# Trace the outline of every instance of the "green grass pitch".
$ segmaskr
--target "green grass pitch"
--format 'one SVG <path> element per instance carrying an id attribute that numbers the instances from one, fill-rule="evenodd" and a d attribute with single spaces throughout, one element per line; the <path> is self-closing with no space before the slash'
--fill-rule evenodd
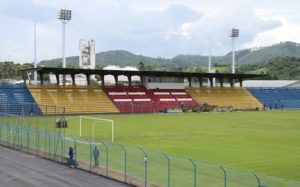
<path id="1" fill-rule="evenodd" d="M 113 119 L 115 122 L 115 143 L 119 143 L 136 147 L 142 147 L 150 151 L 155 151 L 164 152 L 174 156 L 186 157 L 201 161 L 205 161 L 247 171 L 254 170 L 261 174 L 300 181 L 300 110 L 293 111 L 276 111 L 254 112 L 212 113 L 189 113 L 167 114 L 101 115 L 94 115 L 94 117 Z M 73 135 L 78 136 L 79 132 L 79 117 L 73 116 L 66 116 L 70 127 L 66 129 L 67 135 Z M 110 126 L 100 125 L 96 127 L 96 139 L 109 141 L 111 137 L 110 130 Z M 84 135 L 91 135 L 91 127 L 87 125 L 84 129 Z"/>

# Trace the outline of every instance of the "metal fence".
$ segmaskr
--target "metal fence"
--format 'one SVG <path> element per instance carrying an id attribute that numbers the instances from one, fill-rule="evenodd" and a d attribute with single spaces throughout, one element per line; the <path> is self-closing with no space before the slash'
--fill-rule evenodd
<path id="1" fill-rule="evenodd" d="M 66 137 L 62 134 L 49 131 L 46 129 L 42 130 L 38 128 L 29 127 L 23 123 L 26 117 L 0 113 L 0 144 L 20 150 L 44 158 L 67 164 L 68 147 L 76 147 L 75 152 L 75 158 L 78 163 L 78 168 L 114 179 L 136 186 L 155 187 L 153 186 L 178 187 L 195 187 L 199 186 L 228 187 L 239 187 L 243 186 L 248 187 L 299 187 L 300 183 L 269 177 L 259 175 L 254 172 L 245 172 L 232 169 L 219 165 L 215 165 L 190 159 L 176 157 L 163 153 L 148 151 L 142 148 L 135 148 L 119 144 L 115 144 L 104 142 L 95 142 L 78 139 L 74 136 Z M 99 166 L 95 166 L 93 151 L 95 145 L 100 151 Z"/>

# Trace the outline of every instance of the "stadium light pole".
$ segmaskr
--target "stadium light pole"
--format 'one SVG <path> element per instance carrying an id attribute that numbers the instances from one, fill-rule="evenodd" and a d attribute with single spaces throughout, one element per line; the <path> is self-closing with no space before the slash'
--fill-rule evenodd
<path id="1" fill-rule="evenodd" d="M 211 37 L 209 40 L 209 51 L 208 64 L 208 73 L 211 73 Z"/>
<path id="2" fill-rule="evenodd" d="M 239 29 L 233 28 L 231 31 L 230 36 L 232 39 L 232 74 L 235 74 L 235 54 L 234 45 L 235 37 L 236 39 L 239 35 Z"/>
<path id="3" fill-rule="evenodd" d="M 34 22 L 34 68 L 37 68 L 37 35 L 36 37 L 37 33 L 36 22 Z M 34 84 L 37 85 L 37 72 L 35 69 L 34 74 Z"/>
<path id="4" fill-rule="evenodd" d="M 212 73 L 211 66 L 211 38 L 209 38 L 209 49 L 208 64 L 208 73 Z M 208 86 L 210 84 L 210 80 L 208 78 Z"/>
<path id="5" fill-rule="evenodd" d="M 62 35 L 62 64 L 63 68 L 66 68 L 66 64 L 65 51 L 65 26 L 71 19 L 72 12 L 71 10 L 61 9 L 59 12 L 58 17 L 59 21 L 60 19 L 62 23 L 62 32 L 63 30 Z M 66 81 L 66 77 L 67 76 L 63 75 L 63 85 L 65 85 Z"/>

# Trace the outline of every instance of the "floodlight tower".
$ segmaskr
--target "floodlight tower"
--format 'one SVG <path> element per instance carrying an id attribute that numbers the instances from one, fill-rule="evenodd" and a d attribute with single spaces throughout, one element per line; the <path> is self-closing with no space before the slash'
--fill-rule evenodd
<path id="1" fill-rule="evenodd" d="M 236 39 L 239 35 L 239 29 L 237 29 L 233 28 L 231 31 L 230 35 L 228 36 L 232 38 L 232 74 L 235 74 L 235 54 L 234 45 L 235 37 Z"/>
<path id="2" fill-rule="evenodd" d="M 208 73 L 211 73 L 212 69 L 211 71 L 211 37 L 209 40 L 209 50 L 208 63 Z"/>
<path id="3" fill-rule="evenodd" d="M 62 30 L 63 28 L 62 37 L 62 64 L 63 68 L 66 68 L 66 64 L 65 51 L 65 26 L 71 19 L 72 12 L 71 10 L 61 9 L 58 14 L 58 19 L 61 20 L 62 24 Z M 63 76 L 63 84 L 64 86 L 66 82 L 66 78 L 64 74 Z"/>
<path id="4" fill-rule="evenodd" d="M 208 73 L 212 73 L 211 64 L 211 38 L 209 38 L 209 49 L 208 64 Z M 210 83 L 210 79 L 208 79 L 208 86 Z"/>
<path id="5" fill-rule="evenodd" d="M 34 23 L 34 68 L 37 68 L 37 36 L 36 23 Z M 34 84 L 37 85 L 37 72 L 35 69 L 34 74 Z"/>

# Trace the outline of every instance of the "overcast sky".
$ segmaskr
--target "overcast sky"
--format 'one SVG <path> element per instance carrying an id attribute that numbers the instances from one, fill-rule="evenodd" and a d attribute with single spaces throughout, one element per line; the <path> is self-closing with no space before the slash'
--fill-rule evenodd
<path id="1" fill-rule="evenodd" d="M 61 57 L 62 27 L 57 15 L 58 10 L 62 8 L 71 9 L 73 14 L 72 20 L 66 26 L 67 37 L 66 42 L 66 56 L 79 55 L 79 39 L 94 39 L 96 43 L 96 52 L 112 50 L 126 50 L 138 54 L 154 57 L 173 57 L 179 54 L 189 54 L 208 55 L 211 42 L 211 54 L 216 55 L 223 55 L 231 51 L 231 41 L 228 35 L 232 27 L 240 28 L 240 36 L 236 41 L 236 48 L 239 49 L 272 45 L 284 41 L 300 42 L 300 15 L 298 11 L 300 4 L 300 0 L 253 0 L 249 1 L 241 0 L 0 0 L 0 61 L 9 60 L 21 63 L 33 61 L 33 34 L 34 22 L 37 22 L 37 30 L 38 60 L 49 59 Z"/>

